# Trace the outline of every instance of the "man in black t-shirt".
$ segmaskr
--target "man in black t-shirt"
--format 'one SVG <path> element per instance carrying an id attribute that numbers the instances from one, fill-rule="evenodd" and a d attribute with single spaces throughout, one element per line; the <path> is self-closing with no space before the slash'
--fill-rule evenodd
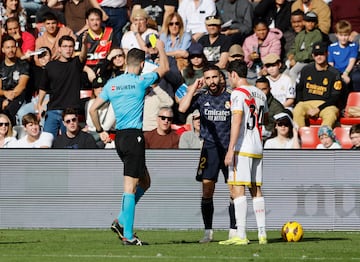
<path id="1" fill-rule="evenodd" d="M 231 40 L 228 36 L 221 34 L 221 19 L 216 16 L 208 16 L 205 21 L 208 34 L 201 37 L 198 41 L 204 48 L 203 52 L 207 59 L 210 64 L 218 66 L 220 69 L 224 69 L 226 67 L 228 60 L 228 52 L 230 48 L 231 44 Z"/>
<path id="2" fill-rule="evenodd" d="M 133 0 L 133 10 L 140 9 L 144 9 L 151 18 L 156 21 L 156 22 L 159 27 L 163 27 L 165 18 L 170 14 L 175 12 L 177 10 L 178 6 L 178 1 L 174 0 Z"/>
<path id="3" fill-rule="evenodd" d="M 62 116 L 63 122 L 66 127 L 66 132 L 62 133 L 60 136 L 56 137 L 52 148 L 82 149 L 86 149 L 97 148 L 96 142 L 92 135 L 81 130 L 79 126 L 76 110 L 72 108 L 68 108 L 63 111 Z"/>
<path id="4" fill-rule="evenodd" d="M 0 66 L 0 113 L 5 113 L 10 119 L 14 126 L 16 122 L 16 114 L 19 109 L 25 101 L 25 91 L 29 78 L 29 66 L 27 62 L 21 60 L 16 57 L 16 42 L 14 38 L 10 36 L 5 36 L 2 41 L 2 51 L 5 57 Z"/>
<path id="5" fill-rule="evenodd" d="M 45 118 L 44 131 L 51 133 L 56 137 L 60 128 L 63 134 L 66 130 L 62 120 L 62 111 L 66 108 L 70 107 L 76 109 L 80 109 L 80 99 L 81 77 L 87 53 L 86 32 L 82 39 L 82 48 L 79 56 L 73 57 L 75 41 L 71 36 L 65 35 L 60 38 L 58 43 L 59 47 L 60 58 L 58 60 L 50 61 L 45 67 L 39 87 L 39 99 L 38 103 L 39 115 L 41 117 L 43 100 L 47 92 L 50 94 L 49 102 L 47 106 L 47 110 Z"/>

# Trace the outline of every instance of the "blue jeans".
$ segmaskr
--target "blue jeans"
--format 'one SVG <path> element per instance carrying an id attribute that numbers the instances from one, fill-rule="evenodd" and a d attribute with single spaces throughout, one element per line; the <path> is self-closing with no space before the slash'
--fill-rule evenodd
<path id="1" fill-rule="evenodd" d="M 102 6 L 102 8 L 106 13 L 109 17 L 109 18 L 105 23 L 106 26 L 114 28 L 113 29 L 114 33 L 118 46 L 120 46 L 123 34 L 122 30 L 123 28 L 126 24 L 128 20 L 127 12 L 127 8 L 125 7 L 117 8 L 113 8 Z"/>
<path id="2" fill-rule="evenodd" d="M 59 129 L 60 129 L 62 134 L 66 133 L 66 129 L 63 123 L 62 116 L 62 114 L 63 110 L 48 110 L 46 113 L 45 119 L 44 130 L 46 132 L 52 133 L 55 138 L 56 136 L 57 138 Z"/>

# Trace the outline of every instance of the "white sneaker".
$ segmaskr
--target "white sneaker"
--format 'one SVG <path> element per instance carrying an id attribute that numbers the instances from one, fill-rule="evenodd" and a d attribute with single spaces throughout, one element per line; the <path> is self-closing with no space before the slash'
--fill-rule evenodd
<path id="1" fill-rule="evenodd" d="M 212 241 L 213 239 L 213 230 L 211 229 L 206 229 L 205 232 L 204 236 L 200 241 L 199 239 L 199 243 L 208 243 Z"/>
<path id="2" fill-rule="evenodd" d="M 235 237 L 237 232 L 237 229 L 234 229 L 230 228 L 229 230 L 228 239 L 231 239 Z"/>

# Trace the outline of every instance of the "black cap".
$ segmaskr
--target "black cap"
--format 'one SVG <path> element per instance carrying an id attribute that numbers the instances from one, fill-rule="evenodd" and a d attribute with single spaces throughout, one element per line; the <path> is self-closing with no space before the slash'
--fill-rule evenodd
<path id="1" fill-rule="evenodd" d="M 327 53 L 328 49 L 328 46 L 326 42 L 323 42 L 319 41 L 321 42 L 316 42 L 313 44 L 312 53 L 315 54 L 323 54 Z"/>
<path id="2" fill-rule="evenodd" d="M 312 22 L 316 22 L 317 24 L 318 20 L 318 17 L 316 13 L 311 11 L 310 11 L 306 13 L 305 13 L 304 17 L 304 21 Z"/>

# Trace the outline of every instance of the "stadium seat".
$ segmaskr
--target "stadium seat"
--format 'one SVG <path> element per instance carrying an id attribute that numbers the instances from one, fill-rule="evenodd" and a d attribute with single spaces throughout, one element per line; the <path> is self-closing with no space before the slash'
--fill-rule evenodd
<path id="1" fill-rule="evenodd" d="M 93 91 L 91 90 L 80 90 L 80 99 L 91 98 L 92 96 Z"/>
<path id="2" fill-rule="evenodd" d="M 309 118 L 309 124 L 312 125 L 320 126 L 322 122 L 322 118 L 318 117 L 319 118 Z"/>
<path id="3" fill-rule="evenodd" d="M 352 146 L 351 140 L 349 134 L 350 127 L 335 127 L 334 129 L 334 133 L 337 139 L 340 143 L 343 149 L 350 149 Z"/>
<path id="4" fill-rule="evenodd" d="M 318 132 L 319 127 L 317 126 L 312 126 L 308 127 L 301 127 L 299 130 L 299 134 L 301 142 L 301 148 L 304 149 L 316 149 L 316 147 L 319 143 L 320 145 L 320 141 L 317 134 Z"/>
<path id="5" fill-rule="evenodd" d="M 191 124 L 178 125 L 176 124 L 171 124 L 171 129 L 176 131 L 177 134 L 180 135 L 184 132 L 187 131 L 191 130 L 192 128 Z"/>
<path id="6" fill-rule="evenodd" d="M 349 113 L 349 108 L 350 108 L 355 106 L 360 107 L 360 92 L 351 92 L 348 97 L 345 109 L 344 116 L 340 118 L 340 121 L 341 125 L 347 125 L 360 124 L 360 117 L 352 117 Z"/>

